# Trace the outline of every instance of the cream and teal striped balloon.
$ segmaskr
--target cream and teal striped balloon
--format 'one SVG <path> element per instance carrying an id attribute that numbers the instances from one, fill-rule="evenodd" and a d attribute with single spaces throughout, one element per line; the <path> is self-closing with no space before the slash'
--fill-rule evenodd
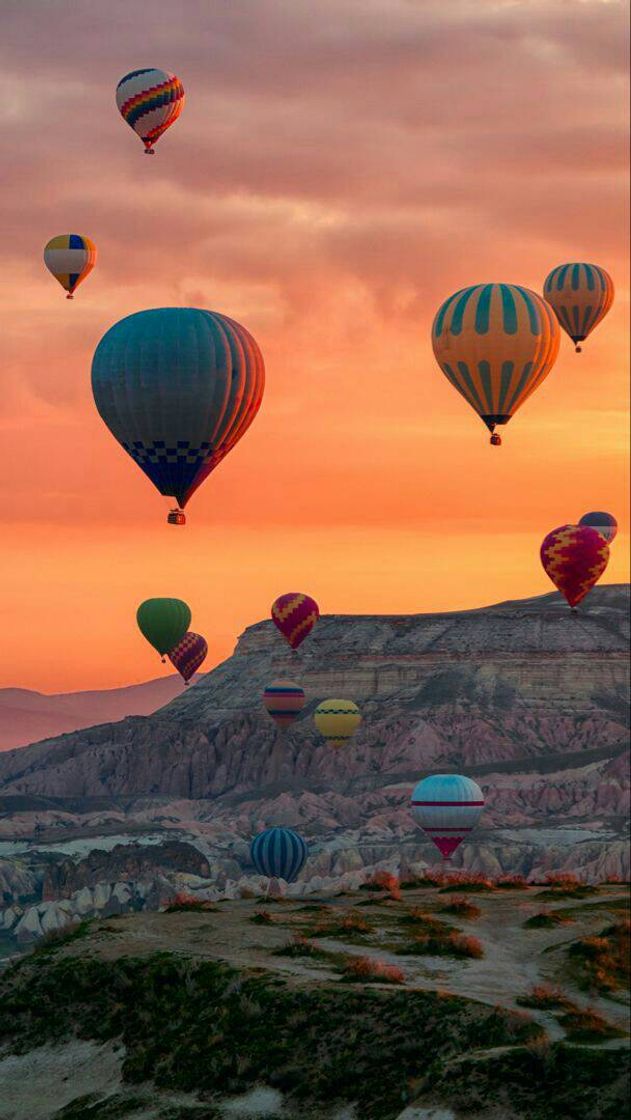
<path id="1" fill-rule="evenodd" d="M 553 308 L 560 324 L 575 344 L 576 352 L 581 352 L 580 344 L 602 320 L 610 309 L 614 298 L 614 286 L 611 276 L 602 268 L 596 265 L 585 263 L 568 263 L 558 266 L 550 272 L 545 281 L 543 290 L 545 299 Z"/>
<path id="2" fill-rule="evenodd" d="M 492 433 L 497 425 L 505 425 L 525 401 L 541 384 L 551 370 L 558 353 L 560 333 L 556 318 L 550 306 L 537 294 L 521 286 L 501 283 L 474 285 L 454 293 L 440 307 L 433 323 L 432 342 L 435 356 L 445 376 L 477 413 Z M 494 434 L 490 442 L 497 444 L 502 440 Z"/>

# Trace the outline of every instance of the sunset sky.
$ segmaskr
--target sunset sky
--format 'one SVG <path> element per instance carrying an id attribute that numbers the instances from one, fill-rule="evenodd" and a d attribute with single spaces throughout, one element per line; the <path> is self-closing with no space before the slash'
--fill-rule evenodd
<path id="1" fill-rule="evenodd" d="M 627 0 L 129 0 L 0 0 L 0 201 L 2 225 L 0 451 L 2 466 L 0 684 L 61 691 L 134 683 L 167 671 L 136 629 L 135 608 L 146 597 L 171 594 L 186 599 L 210 647 L 210 666 L 229 654 L 243 628 L 268 614 L 271 600 L 288 589 L 312 593 L 325 613 L 419 612 L 477 606 L 552 590 L 539 562 L 539 542 L 548 531 L 593 509 L 611 510 L 621 523 L 605 582 L 628 580 L 628 423 Z M 186 530 L 166 526 L 168 504 L 115 442 L 95 411 L 89 382 L 95 344 L 116 320 L 137 310 L 170 305 L 195 306 L 225 312 L 251 330 L 265 355 L 267 385 L 261 412 L 242 442 L 190 501 Z M 566 335 L 552 375 L 503 431 L 503 448 L 491 449 L 484 426 L 441 373 L 431 353 L 430 326 L 437 307 L 453 290 L 482 281 L 518 282 L 539 291 L 550 268 L 572 259 L 596 262 L 611 272 L 617 290 L 614 307 L 577 356 Z M 187 90 L 185 111 L 149 160 L 115 108 L 114 88 L 126 71 L 152 65 L 176 72 Z M 99 263 L 71 303 L 43 266 L 42 251 L 50 236 L 82 232 L 98 244 Z"/>

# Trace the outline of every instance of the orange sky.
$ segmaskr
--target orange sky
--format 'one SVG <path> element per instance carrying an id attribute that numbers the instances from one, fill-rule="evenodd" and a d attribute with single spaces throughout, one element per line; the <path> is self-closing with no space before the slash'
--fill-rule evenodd
<path id="1" fill-rule="evenodd" d="M 243 627 L 267 615 L 272 598 L 286 590 L 307 590 L 330 612 L 411 612 L 472 606 L 551 590 L 537 554 L 544 533 L 596 507 L 613 511 L 622 523 L 605 580 L 628 580 L 628 348 L 626 3 L 615 0 L 442 0 L 240 0 L 180 3 L 152 0 L 150 21 L 144 0 L 58 1 L 39 7 L 8 0 L 3 4 L 0 217 L 2 221 L 0 454 L 4 480 L 2 506 L 0 683 L 58 691 L 132 683 L 166 671 L 135 628 L 135 606 L 149 595 L 177 595 L 191 604 L 194 628 L 208 636 L 212 664 L 228 654 Z M 165 526 L 167 504 L 117 445 L 96 414 L 90 391 L 90 360 L 98 339 L 117 319 L 141 308 L 186 304 L 218 310 L 239 320 L 257 337 L 267 364 L 267 385 L 262 410 L 244 440 L 192 500 L 185 531 Z M 540 291 L 546 272 L 562 261 L 583 259 L 604 265 L 616 283 L 616 303 L 578 357 L 566 336 L 553 374 L 506 429 L 502 449 L 490 449 L 484 427 L 434 364 L 429 334 L 436 306 L 454 289 L 484 280 L 519 282 Z M 124 72 L 145 64 L 175 70 L 188 91 L 186 109 L 151 161 L 116 112 L 113 89 Z M 85 232 L 98 243 L 99 263 L 71 304 L 43 267 L 42 248 L 51 235 Z"/>

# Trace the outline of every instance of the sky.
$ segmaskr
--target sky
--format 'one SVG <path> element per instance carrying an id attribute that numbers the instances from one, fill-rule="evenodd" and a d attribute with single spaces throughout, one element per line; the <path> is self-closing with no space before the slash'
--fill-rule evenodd
<path id="1" fill-rule="evenodd" d="M 312 593 L 325 613 L 411 613 L 474 607 L 552 590 L 538 559 L 546 532 L 599 507 L 614 513 L 622 525 L 604 582 L 628 580 L 628 18 L 623 0 L 181 0 L 0 0 L 0 212 L 3 266 L 0 272 L 0 459 L 4 481 L 0 517 L 0 685 L 62 691 L 129 684 L 167 671 L 136 629 L 135 608 L 145 597 L 183 597 L 210 646 L 208 668 L 228 656 L 245 627 L 268 615 L 272 600 L 287 589 Z M 262 410 L 243 440 L 191 500 L 185 530 L 165 525 L 168 506 L 105 428 L 92 402 L 89 367 L 96 344 L 113 322 L 139 309 L 172 305 L 210 308 L 243 322 L 261 346 L 268 374 Z M 554 371 L 504 431 L 502 449 L 492 449 L 482 423 L 442 375 L 433 358 L 429 331 L 436 309 L 450 293 L 471 283 L 517 282 L 539 291 L 550 268 L 575 259 L 601 264 L 617 287 L 614 307 L 577 356 L 565 334 Z M 174 71 L 186 86 L 186 109 L 149 160 L 116 109 L 113 90 L 124 73 L 145 65 Z M 87 234 L 98 245 L 98 265 L 70 304 L 42 263 L 43 245 L 64 231 Z"/>

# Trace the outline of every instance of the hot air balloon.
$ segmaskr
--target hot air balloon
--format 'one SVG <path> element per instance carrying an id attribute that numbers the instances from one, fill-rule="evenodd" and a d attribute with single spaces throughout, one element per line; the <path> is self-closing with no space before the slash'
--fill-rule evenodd
<path id="1" fill-rule="evenodd" d="M 263 693 L 263 703 L 270 716 L 281 730 L 288 728 L 297 720 L 305 704 L 305 693 L 301 686 L 291 681 L 285 680 L 276 680 L 266 687 Z"/>
<path id="2" fill-rule="evenodd" d="M 185 93 L 181 81 L 172 73 L 154 68 L 145 68 L 130 72 L 119 81 L 116 90 L 116 103 L 123 118 L 141 139 L 145 146 L 145 154 L 155 154 L 152 146 L 180 115 L 185 104 Z"/>
<path id="3" fill-rule="evenodd" d="M 595 529 L 604 537 L 608 544 L 612 543 L 616 536 L 618 531 L 618 526 L 616 518 L 611 514 L 604 512 L 590 512 L 582 516 L 578 524 L 581 526 L 585 525 Z"/>
<path id="4" fill-rule="evenodd" d="M 137 624 L 146 640 L 155 648 L 165 662 L 165 655 L 174 649 L 187 632 L 191 619 L 191 611 L 186 603 L 177 598 L 153 598 L 142 602 L 137 611 Z"/>
<path id="5" fill-rule="evenodd" d="M 264 363 L 258 347 L 251 335 L 235 321 L 215 312 L 186 308 L 165 308 L 134 313 L 112 326 L 99 342 L 92 362 L 92 387 L 97 409 L 108 428 L 161 494 L 174 497 L 180 507 L 169 520 L 180 525 L 185 519 L 181 512 L 193 493 L 234 447 L 251 424 L 261 404 L 264 385 Z"/>
<path id="6" fill-rule="evenodd" d="M 272 605 L 271 616 L 274 623 L 294 651 L 295 651 L 312 630 L 319 617 L 319 610 L 317 602 L 309 596 L 301 593 L 292 592 L 279 596 Z"/>
<path id="7" fill-rule="evenodd" d="M 293 829 L 274 827 L 261 832 L 252 840 L 250 851 L 252 861 L 258 873 L 269 878 L 280 878 L 291 884 L 298 876 L 308 855 L 308 847 L 304 840 Z"/>
<path id="8" fill-rule="evenodd" d="M 67 293 L 66 299 L 73 299 L 74 291 L 93 269 L 97 258 L 97 250 L 93 241 L 83 235 L 73 234 L 67 234 L 53 237 L 44 248 L 44 261 L 47 268 Z"/>
<path id="9" fill-rule="evenodd" d="M 560 324 L 575 344 L 576 352 L 581 352 L 580 342 L 584 341 L 591 332 L 605 316 L 613 303 L 614 293 L 613 281 L 608 273 L 598 266 L 584 263 L 569 263 L 558 266 L 550 272 L 545 281 L 543 292 L 545 299 L 553 308 Z"/>
<path id="10" fill-rule="evenodd" d="M 479 786 L 468 777 L 450 774 L 441 774 L 427 777 L 419 782 L 412 792 L 411 801 L 412 814 L 416 822 L 438 849 L 445 860 L 449 859 L 460 844 L 476 825 L 484 806 L 484 796 Z"/>
<path id="11" fill-rule="evenodd" d="M 596 583 L 605 570 L 609 559 L 609 548 L 606 540 L 597 530 L 585 525 L 580 526 L 568 524 L 555 529 L 546 536 L 541 546 L 541 561 L 547 575 L 566 599 L 570 607 L 574 608 L 588 593 Z"/>
<path id="12" fill-rule="evenodd" d="M 496 425 L 506 424 L 531 393 L 539 387 L 550 371 L 558 354 L 560 334 L 556 319 L 547 303 L 529 289 L 509 284 L 481 284 L 458 291 L 443 303 L 435 318 L 432 331 L 432 342 L 435 356 L 444 374 L 478 414 L 493 435 L 490 442 L 494 445 L 501 444 L 501 438 L 494 431 Z"/>
<path id="13" fill-rule="evenodd" d="M 173 649 L 168 652 L 169 659 L 187 684 L 206 658 L 208 651 L 208 646 L 204 637 L 188 630 Z"/>
<path id="14" fill-rule="evenodd" d="M 361 714 L 356 704 L 350 700 L 338 699 L 330 699 L 320 702 L 314 714 L 314 721 L 318 731 L 324 736 L 330 746 L 337 748 L 344 746 L 353 736 L 361 722 Z"/>

